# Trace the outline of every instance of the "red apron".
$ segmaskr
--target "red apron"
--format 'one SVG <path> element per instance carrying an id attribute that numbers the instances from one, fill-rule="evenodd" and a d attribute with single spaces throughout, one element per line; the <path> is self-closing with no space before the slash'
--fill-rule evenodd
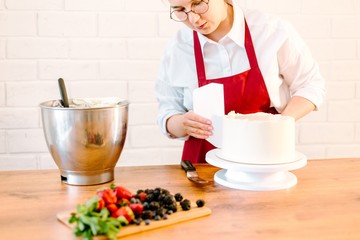
<path id="1" fill-rule="evenodd" d="M 258 65 L 256 56 L 248 26 L 245 20 L 245 47 L 250 65 L 250 70 L 244 72 L 236 75 L 217 79 L 207 80 L 206 77 L 203 57 L 199 39 L 196 31 L 193 32 L 194 44 L 194 49 L 198 80 L 199 87 L 203 86 L 210 83 L 218 83 L 223 84 L 224 90 L 225 115 L 226 114 L 233 110 L 238 113 L 246 114 L 258 112 L 277 113 L 276 109 L 270 107 L 270 98 L 265 83 Z M 198 139 L 190 136 L 189 138 L 184 144 L 182 160 L 189 160 L 193 163 L 205 163 L 205 156 L 207 152 L 215 148 L 211 143 L 203 139 Z"/>

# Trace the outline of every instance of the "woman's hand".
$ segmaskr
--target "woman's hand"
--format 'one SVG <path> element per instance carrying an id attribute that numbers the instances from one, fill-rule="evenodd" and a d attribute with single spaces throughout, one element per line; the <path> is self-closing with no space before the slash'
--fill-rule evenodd
<path id="1" fill-rule="evenodd" d="M 315 105 L 310 101 L 302 97 L 298 96 L 293 96 L 281 114 L 285 116 L 290 116 L 297 120 L 303 117 L 314 110 L 315 109 Z"/>
<path id="2" fill-rule="evenodd" d="M 212 135 L 212 129 L 213 131 L 212 122 L 208 119 L 203 117 L 191 111 L 181 115 L 175 115 L 169 118 L 167 122 L 167 129 L 171 136 L 176 137 L 182 137 L 191 136 L 196 138 L 205 139 Z"/>
<path id="3" fill-rule="evenodd" d="M 208 119 L 203 117 L 191 111 L 189 111 L 183 115 L 183 121 L 182 123 L 184 131 L 185 131 L 186 135 L 192 136 L 196 138 L 205 139 L 212 135 L 212 129 L 213 131 L 212 122 Z"/>

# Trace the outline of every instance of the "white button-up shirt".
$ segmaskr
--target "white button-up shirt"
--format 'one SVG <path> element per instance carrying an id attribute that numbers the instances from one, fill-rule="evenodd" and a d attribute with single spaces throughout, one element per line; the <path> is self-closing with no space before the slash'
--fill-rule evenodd
<path id="1" fill-rule="evenodd" d="M 256 11 L 243 12 L 235 0 L 233 4 L 234 12 L 234 20 L 232 30 L 217 43 L 198 33 L 202 49 L 207 79 L 221 78 L 237 74 L 250 69 L 249 63 L 244 45 L 245 31 L 244 16 L 249 27 L 259 66 L 261 71 L 270 97 L 271 107 L 275 107 L 280 114 L 292 96 L 300 96 L 309 100 L 318 108 L 321 104 L 325 95 L 324 80 L 320 73 L 318 66 L 305 43 L 294 29 L 286 22 L 280 18 Z M 173 115 L 185 113 L 193 108 L 192 101 L 192 91 L 198 87 L 198 83 L 194 53 L 193 35 L 192 30 L 184 26 L 168 44 L 161 60 L 159 73 L 156 83 L 156 93 L 159 104 L 158 121 L 163 133 L 167 136 L 166 125 L 167 119 Z"/>

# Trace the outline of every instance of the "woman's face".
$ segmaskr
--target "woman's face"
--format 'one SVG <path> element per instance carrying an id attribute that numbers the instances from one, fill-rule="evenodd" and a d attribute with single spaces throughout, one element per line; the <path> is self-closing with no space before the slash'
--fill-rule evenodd
<path id="1" fill-rule="evenodd" d="M 223 0 L 211 0 L 208 2 L 208 0 L 202 0 L 208 3 L 208 11 L 202 14 L 197 14 L 193 12 L 189 12 L 191 10 L 191 6 L 202 1 L 200 0 L 168 0 L 171 7 L 171 11 L 176 10 L 188 12 L 187 15 L 188 17 L 183 23 L 192 29 L 204 35 L 214 34 L 215 31 L 220 30 L 219 25 L 221 28 L 221 24 L 227 17 L 227 3 Z"/>

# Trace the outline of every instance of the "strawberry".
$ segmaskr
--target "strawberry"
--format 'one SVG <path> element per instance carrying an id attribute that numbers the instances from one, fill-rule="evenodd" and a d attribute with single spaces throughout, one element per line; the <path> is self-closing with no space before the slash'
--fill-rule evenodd
<path id="1" fill-rule="evenodd" d="M 106 206 L 107 208 L 110 212 L 111 213 L 115 213 L 113 212 L 117 211 L 118 208 L 116 204 L 112 203 L 113 204 L 109 204 Z"/>
<path id="2" fill-rule="evenodd" d="M 144 207 L 142 204 L 136 203 L 131 203 L 129 206 L 133 212 L 135 216 L 140 216 L 142 214 Z"/>
<path id="3" fill-rule="evenodd" d="M 117 218 L 122 216 L 125 217 L 125 218 L 129 223 L 132 222 L 132 221 L 135 217 L 133 212 L 129 206 L 124 206 L 119 208 L 115 211 L 115 212 L 111 214 L 111 217 Z"/>
<path id="4" fill-rule="evenodd" d="M 122 198 L 130 200 L 134 195 L 127 189 L 121 186 L 116 186 L 114 189 L 114 191 L 118 199 L 121 199 Z"/>
<path id="5" fill-rule="evenodd" d="M 105 202 L 102 198 L 100 199 L 99 200 L 97 204 L 97 209 L 95 210 L 100 211 L 104 206 L 105 208 Z"/>
<path id="6" fill-rule="evenodd" d="M 117 202 L 117 198 L 114 192 L 111 188 L 107 188 L 102 190 L 101 190 L 97 192 L 97 195 L 103 199 L 104 200 L 106 205 L 109 204 L 115 203 Z"/>
<path id="7" fill-rule="evenodd" d="M 148 195 L 144 192 L 140 192 L 137 196 L 140 201 L 143 202 L 144 202 L 147 196 Z"/>
<path id="8" fill-rule="evenodd" d="M 122 199 L 118 199 L 117 204 L 121 206 L 129 205 L 130 203 L 130 201 L 129 200 L 125 198 L 120 198 Z"/>

